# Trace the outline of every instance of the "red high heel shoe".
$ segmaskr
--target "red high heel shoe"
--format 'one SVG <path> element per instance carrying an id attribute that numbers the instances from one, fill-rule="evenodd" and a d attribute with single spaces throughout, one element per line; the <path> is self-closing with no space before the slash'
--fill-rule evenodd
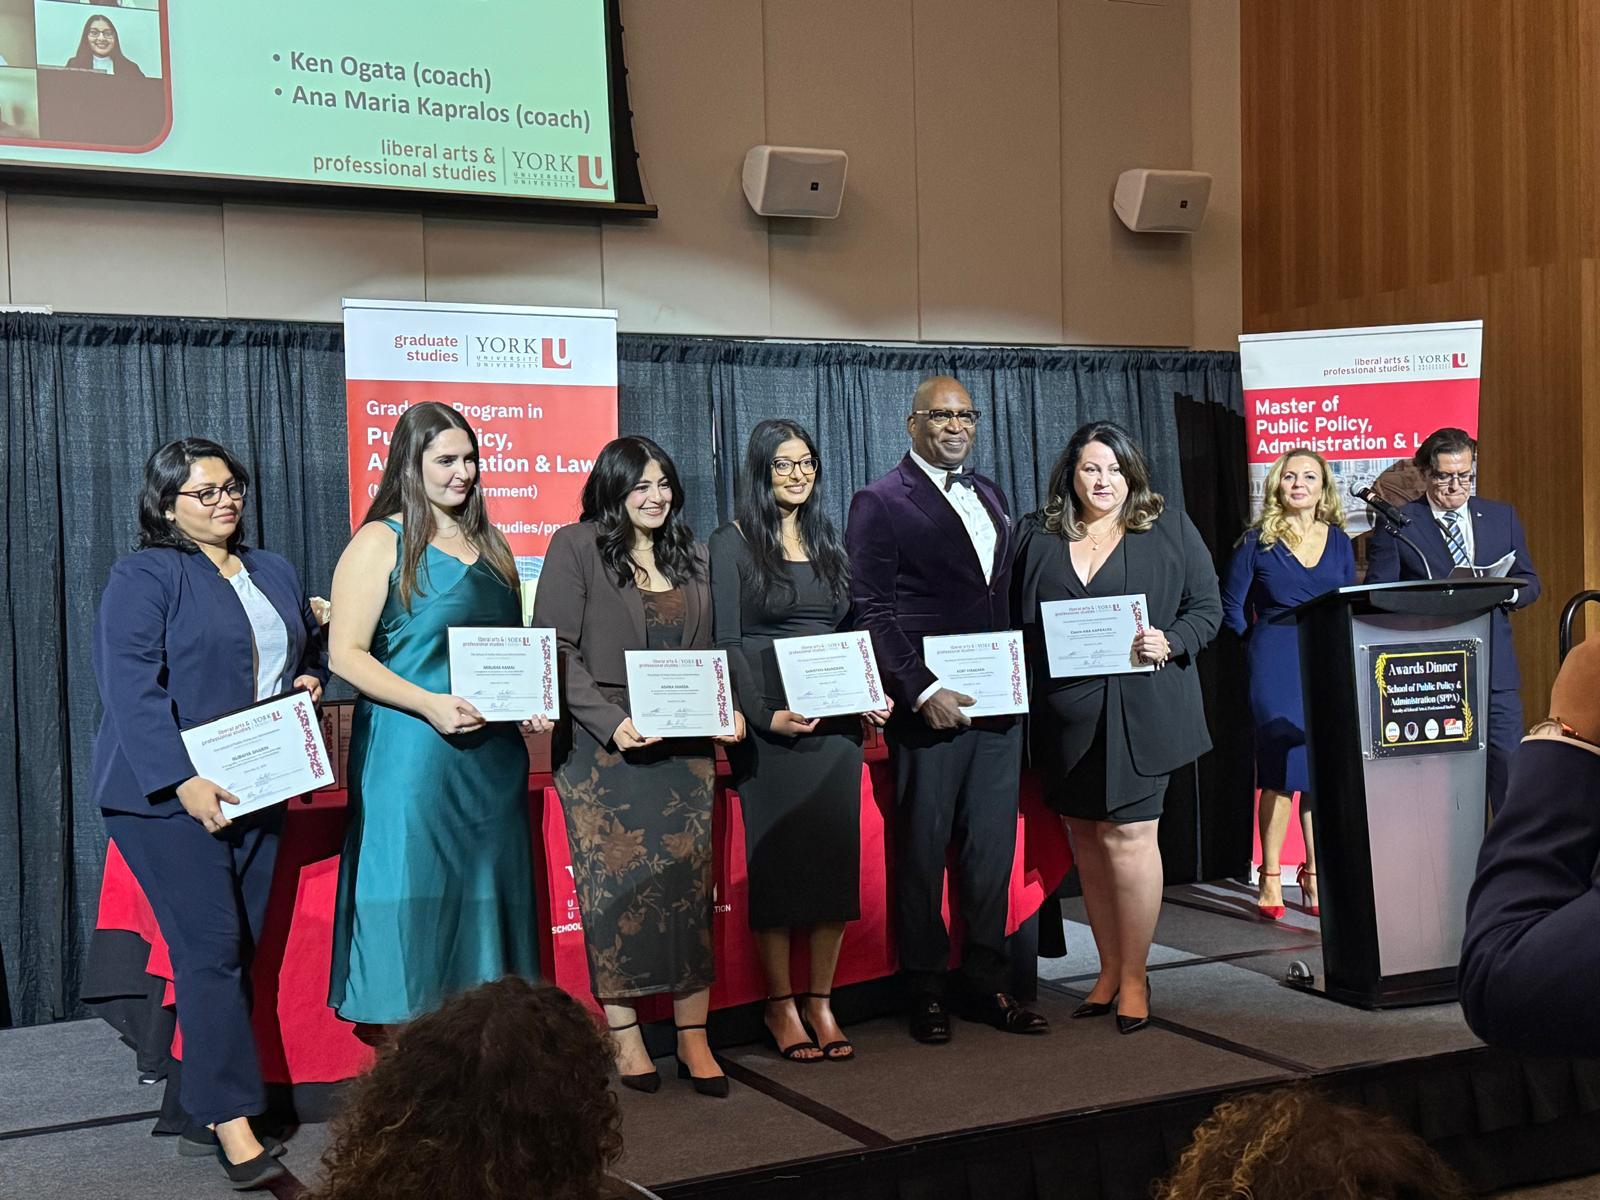
<path id="1" fill-rule="evenodd" d="M 1315 879 L 1316 871 L 1303 864 L 1297 870 L 1297 885 L 1301 891 L 1303 900 L 1305 895 L 1305 879 L 1309 877 Z M 1320 904 L 1307 904 L 1307 910 L 1310 915 L 1320 917 Z"/>
<path id="2" fill-rule="evenodd" d="M 1258 895 L 1257 909 L 1263 920 L 1278 921 L 1285 917 L 1286 909 L 1283 904 L 1267 905 L 1261 903 Z M 1269 877 L 1264 871 L 1260 873 L 1260 879 L 1273 877 L 1281 879 L 1281 869 Z"/>

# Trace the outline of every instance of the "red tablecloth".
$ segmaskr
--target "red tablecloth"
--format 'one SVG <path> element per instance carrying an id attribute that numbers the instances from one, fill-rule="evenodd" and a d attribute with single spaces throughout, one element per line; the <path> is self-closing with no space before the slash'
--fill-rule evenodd
<path id="1" fill-rule="evenodd" d="M 327 1006 L 338 857 L 345 829 L 345 795 L 331 790 L 289 804 L 266 925 L 253 967 L 256 1033 L 265 1079 L 278 1083 L 322 1083 L 353 1077 L 369 1065 L 371 1052 Z M 559 797 L 545 775 L 529 781 L 544 976 L 592 1006 L 581 922 Z M 840 986 L 891 975 L 898 969 L 889 918 L 892 858 L 888 842 L 894 783 L 887 762 L 880 759 L 863 768 L 861 816 L 861 917 L 847 927 L 836 978 Z M 747 917 L 744 833 L 738 796 L 719 775 L 713 812 L 715 981 L 711 998 L 714 1009 L 763 998 L 766 990 Z M 1010 893 L 1009 934 L 1036 911 L 1070 866 L 1070 852 L 1059 820 L 1043 808 L 1036 783 L 1025 775 Z M 102 929 L 133 931 L 150 944 L 149 973 L 171 980 L 167 949 L 146 899 L 114 844 L 108 849 L 97 925 Z M 660 1019 L 670 1012 L 669 997 L 649 997 L 638 1006 L 644 1020 Z M 805 977 L 805 939 L 797 938 L 794 963 L 798 978 Z M 181 1042 L 175 1038 L 174 1053 L 181 1057 Z"/>

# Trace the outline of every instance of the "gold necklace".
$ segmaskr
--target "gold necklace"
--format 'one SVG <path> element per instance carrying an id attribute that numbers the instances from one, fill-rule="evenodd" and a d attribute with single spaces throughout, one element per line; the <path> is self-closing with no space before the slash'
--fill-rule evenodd
<path id="1" fill-rule="evenodd" d="M 1097 537 L 1090 527 L 1085 525 L 1084 532 L 1091 545 L 1092 552 L 1097 554 L 1104 543 L 1112 539 L 1114 533 L 1109 531 Z"/>

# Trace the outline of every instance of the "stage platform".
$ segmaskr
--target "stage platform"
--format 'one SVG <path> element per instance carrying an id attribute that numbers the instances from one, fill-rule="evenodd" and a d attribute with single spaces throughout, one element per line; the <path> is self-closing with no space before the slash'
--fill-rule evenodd
<path id="1" fill-rule="evenodd" d="M 1336 1094 L 1385 1109 L 1417 1129 L 1483 1191 L 1600 1172 L 1600 1064 L 1519 1059 L 1482 1047 L 1454 1004 L 1370 1013 L 1288 988 L 1280 980 L 1297 958 L 1321 976 L 1316 921 L 1295 908 L 1277 925 L 1255 919 L 1252 890 L 1238 883 L 1168 889 L 1152 958 L 1154 1027 L 1124 1038 L 1109 1018 L 1072 1022 L 1066 1018 L 1094 977 L 1096 958 L 1078 903 L 1066 901 L 1068 957 L 1042 960 L 1038 1005 L 1054 1022 L 1047 1038 L 1020 1038 L 958 1020 L 952 1044 L 928 1048 L 911 1042 L 900 1020 L 883 1018 L 850 1025 L 860 1058 L 852 1064 L 792 1065 L 755 1046 L 731 1046 L 721 1052 L 735 1086 L 724 1102 L 698 1096 L 670 1075 L 656 1096 L 621 1093 L 626 1154 L 619 1170 L 671 1200 L 704 1197 L 1106 1198 L 1142 1197 L 1182 1150 L 1194 1125 L 1227 1093 L 1309 1077 Z M 230 1195 L 214 1166 L 176 1158 L 172 1141 L 149 1136 L 161 1085 L 140 1086 L 131 1052 L 99 1021 L 0 1031 L 0 1196 L 7 1200 L 162 1200 Z M 286 1163 L 298 1181 L 315 1180 L 327 1127 L 305 1123 L 292 1131 Z M 1549 1195 L 1600 1195 L 1600 1180 L 1591 1191 L 1573 1183 Z M 273 1189 L 284 1200 L 300 1190 L 290 1181 Z"/>

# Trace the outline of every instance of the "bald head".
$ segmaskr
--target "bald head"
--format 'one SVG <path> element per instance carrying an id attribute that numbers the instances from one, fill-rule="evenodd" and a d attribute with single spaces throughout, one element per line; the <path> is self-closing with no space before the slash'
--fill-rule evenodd
<path id="1" fill-rule="evenodd" d="M 953 377 L 945 375 L 936 375 L 924 379 L 918 386 L 913 395 L 912 411 L 937 407 L 943 400 L 958 396 L 970 407 L 970 396 L 962 384 Z"/>
<path id="2" fill-rule="evenodd" d="M 923 380 L 916 389 L 907 425 L 913 451 L 930 464 L 950 470 L 960 466 L 970 454 L 973 445 L 976 417 L 969 394 L 962 384 L 952 377 L 940 375 Z"/>

